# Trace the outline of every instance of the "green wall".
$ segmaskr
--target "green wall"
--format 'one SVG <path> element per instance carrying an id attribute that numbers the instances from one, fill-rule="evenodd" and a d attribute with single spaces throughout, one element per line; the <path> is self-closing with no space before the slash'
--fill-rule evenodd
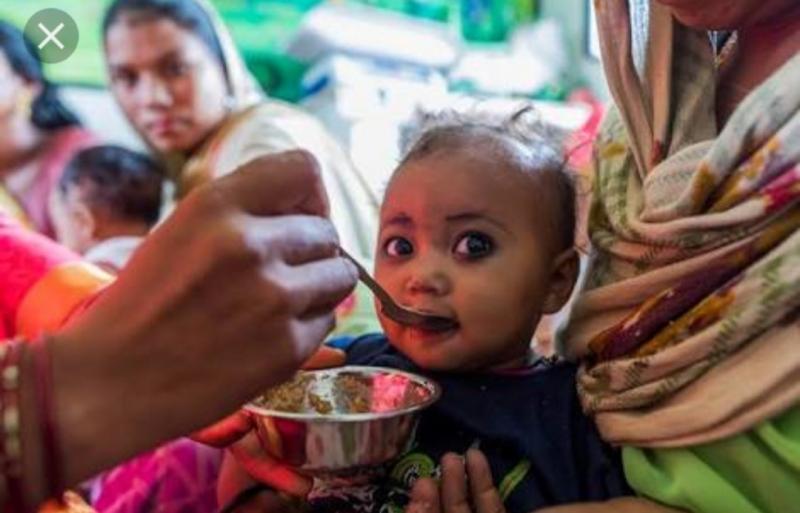
<path id="1" fill-rule="evenodd" d="M 305 64 L 281 55 L 281 49 L 289 39 L 300 22 L 304 12 L 324 0 L 212 0 L 229 26 L 251 69 L 265 88 L 271 95 L 293 101 L 297 93 L 297 82 L 305 69 Z M 76 53 L 64 62 L 47 66 L 48 76 L 57 81 L 98 86 L 104 85 L 105 75 L 100 52 L 100 23 L 105 7 L 110 0 L 0 0 L 0 17 L 22 26 L 32 14 L 45 7 L 57 7 L 69 13 L 78 22 L 80 39 Z M 573 68 L 568 83 L 586 82 L 602 96 L 606 94 L 599 62 L 585 56 L 585 36 L 586 0 L 494 0 L 507 3 L 501 12 L 519 22 L 529 18 L 537 11 L 540 16 L 556 18 L 562 22 L 571 57 L 581 64 Z M 473 0 L 330 0 L 335 3 L 349 1 L 374 5 L 380 7 L 408 12 L 415 15 L 439 20 L 450 24 L 457 30 L 462 20 L 462 8 Z M 476 36 L 481 36 L 480 31 L 474 31 Z"/>

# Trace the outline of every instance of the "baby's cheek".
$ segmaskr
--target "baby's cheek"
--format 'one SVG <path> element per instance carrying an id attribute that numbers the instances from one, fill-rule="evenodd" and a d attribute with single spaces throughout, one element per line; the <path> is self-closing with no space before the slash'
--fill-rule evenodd
<path id="1" fill-rule="evenodd" d="M 400 332 L 400 329 L 397 324 L 387 318 L 382 314 L 380 310 L 380 306 L 376 305 L 376 310 L 378 313 L 378 317 L 381 328 L 383 332 L 387 337 L 390 341 L 397 340 Z"/>
<path id="2" fill-rule="evenodd" d="M 501 295 L 485 290 L 477 290 L 458 301 L 457 308 L 459 320 L 463 327 L 476 335 L 490 331 L 499 323 L 503 322 L 504 318 L 508 313 L 509 306 Z"/>
<path id="3" fill-rule="evenodd" d="M 477 290 L 470 299 L 469 310 L 476 331 L 485 332 L 489 330 L 507 330 L 511 332 L 516 331 L 529 321 L 531 317 L 536 314 L 532 312 L 534 307 L 531 294 L 522 287 L 519 282 L 510 282 L 506 280 L 497 280 L 493 283 L 489 284 L 482 290 Z"/>

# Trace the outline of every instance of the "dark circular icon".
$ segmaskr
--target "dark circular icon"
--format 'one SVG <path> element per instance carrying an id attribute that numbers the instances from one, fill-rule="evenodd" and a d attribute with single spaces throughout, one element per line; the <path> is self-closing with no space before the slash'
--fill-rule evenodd
<path id="1" fill-rule="evenodd" d="M 56 63 L 67 59 L 76 49 L 79 39 L 79 33 L 77 24 L 66 12 L 55 8 L 49 8 L 38 11 L 26 23 L 24 33 L 38 50 L 41 61 L 48 63 Z"/>

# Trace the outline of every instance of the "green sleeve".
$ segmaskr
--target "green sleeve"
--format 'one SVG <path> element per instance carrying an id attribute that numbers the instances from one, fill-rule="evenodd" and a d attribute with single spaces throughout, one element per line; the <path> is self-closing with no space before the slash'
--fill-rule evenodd
<path id="1" fill-rule="evenodd" d="M 645 449 L 630 447 L 623 448 L 623 461 L 626 477 L 632 488 L 642 495 L 671 506 L 699 513 L 785 513 L 800 511 L 800 407 L 794 407 L 782 414 L 744 433 L 715 442 L 690 447 L 669 449 Z"/>

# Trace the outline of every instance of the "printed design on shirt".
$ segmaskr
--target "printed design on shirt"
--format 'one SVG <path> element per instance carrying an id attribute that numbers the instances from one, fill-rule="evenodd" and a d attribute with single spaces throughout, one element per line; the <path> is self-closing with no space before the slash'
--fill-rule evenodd
<path id="1" fill-rule="evenodd" d="M 439 480 L 441 476 L 441 468 L 431 455 L 421 452 L 409 452 L 389 467 L 388 478 L 383 484 L 375 483 L 350 487 L 335 486 L 329 489 L 323 486 L 316 486 L 310 497 L 311 511 L 326 513 L 337 513 L 345 511 L 349 513 L 403 513 L 409 501 L 410 492 L 418 478 L 431 478 Z M 514 492 L 529 475 L 531 464 L 529 460 L 522 458 L 499 482 L 497 490 L 504 504 Z"/>
<path id="2" fill-rule="evenodd" d="M 401 458 L 398 462 L 394 464 L 390 472 L 391 479 L 400 486 L 410 489 L 417 480 L 422 477 L 431 477 L 438 478 L 440 472 L 436 463 L 429 455 L 419 452 L 410 452 Z"/>
<path id="3" fill-rule="evenodd" d="M 408 491 L 412 488 L 417 479 L 427 477 L 439 478 L 441 474 L 441 468 L 429 455 L 418 452 L 412 452 L 400 459 L 392 468 L 390 476 L 394 483 Z M 531 465 L 530 460 L 522 459 L 500 481 L 498 492 L 503 502 L 507 500 L 528 475 Z"/>
<path id="4" fill-rule="evenodd" d="M 407 499 L 401 503 L 395 502 L 388 502 L 382 505 L 378 511 L 378 513 L 405 513 L 405 506 L 401 504 L 407 504 Z"/>
<path id="5" fill-rule="evenodd" d="M 501 499 L 504 503 L 507 499 L 525 478 L 530 470 L 531 464 L 526 458 L 514 466 L 510 472 L 502 479 L 498 488 Z"/>

